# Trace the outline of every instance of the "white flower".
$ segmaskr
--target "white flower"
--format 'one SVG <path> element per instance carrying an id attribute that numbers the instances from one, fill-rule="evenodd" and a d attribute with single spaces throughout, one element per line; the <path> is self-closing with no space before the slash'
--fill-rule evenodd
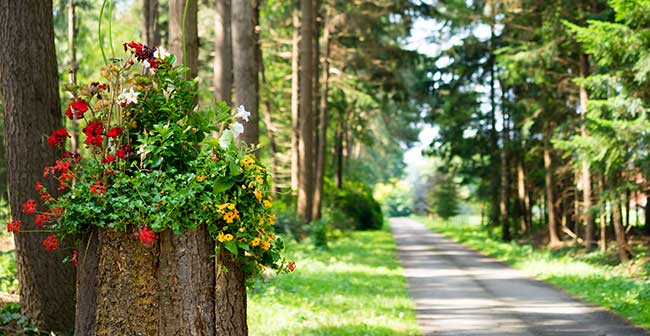
<path id="1" fill-rule="evenodd" d="M 223 149 L 228 148 L 231 143 L 232 142 L 234 137 L 233 136 L 232 132 L 229 130 L 225 130 L 222 134 L 219 140 L 219 144 Z"/>
<path id="2" fill-rule="evenodd" d="M 143 67 L 145 70 L 150 68 L 151 66 L 149 62 L 147 61 L 149 60 L 143 60 L 142 63 Z"/>
<path id="3" fill-rule="evenodd" d="M 158 59 L 162 59 L 166 58 L 170 56 L 170 53 L 165 50 L 164 48 L 160 47 L 158 47 L 154 52 L 154 58 Z"/>
<path id="4" fill-rule="evenodd" d="M 129 92 L 125 91 L 120 94 L 118 98 L 120 100 L 127 104 L 137 104 L 138 102 L 137 98 L 140 93 L 133 90 L 131 87 Z"/>
<path id="5" fill-rule="evenodd" d="M 230 127 L 230 130 L 235 138 L 237 137 L 244 132 L 244 128 L 242 124 L 238 122 L 234 122 Z"/>
<path id="6" fill-rule="evenodd" d="M 236 108 L 236 112 L 235 117 L 238 118 L 245 120 L 247 123 L 249 120 L 251 113 L 247 111 L 243 105 L 241 105 Z"/>

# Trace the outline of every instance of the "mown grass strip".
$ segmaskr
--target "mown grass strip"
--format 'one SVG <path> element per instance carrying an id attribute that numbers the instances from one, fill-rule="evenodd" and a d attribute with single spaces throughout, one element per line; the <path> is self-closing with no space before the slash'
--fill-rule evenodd
<path id="1" fill-rule="evenodd" d="M 573 295 L 593 304 L 607 308 L 641 327 L 650 328 L 650 279 L 637 279 L 626 276 L 624 268 L 607 264 L 607 258 L 597 251 L 585 254 L 575 254 L 570 251 L 551 251 L 547 249 L 537 249 L 528 244 L 506 243 L 490 235 L 484 227 L 460 222 L 456 219 L 453 224 L 422 218 L 417 218 L 422 222 L 435 231 L 443 234 L 453 240 L 464 244 L 490 256 L 505 262 L 539 279 L 553 284 Z"/>
<path id="2" fill-rule="evenodd" d="M 317 249 L 307 244 L 288 243 L 287 257 L 296 261 L 297 267 L 294 273 L 280 276 L 270 281 L 257 284 L 256 289 L 249 293 L 249 325 L 250 335 L 419 335 L 413 303 L 407 292 L 405 279 L 395 254 L 395 244 L 388 230 L 355 232 L 346 237 L 330 243 L 329 249 Z"/>

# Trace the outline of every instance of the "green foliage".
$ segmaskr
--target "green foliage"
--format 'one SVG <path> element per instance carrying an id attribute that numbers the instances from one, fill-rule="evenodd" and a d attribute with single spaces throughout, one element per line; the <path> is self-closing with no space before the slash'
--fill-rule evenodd
<path id="1" fill-rule="evenodd" d="M 611 258 L 605 256 L 598 252 L 576 254 L 574 249 L 555 251 L 543 249 L 537 249 L 527 244 L 519 244 L 515 242 L 505 243 L 491 235 L 486 227 L 471 224 L 461 218 L 455 226 L 436 221 L 422 220 L 431 228 L 442 233 L 455 241 L 460 242 L 490 256 L 506 262 L 541 280 L 547 281 L 566 290 L 570 293 L 593 304 L 606 307 L 619 314 L 636 324 L 643 327 L 650 327 L 650 278 L 632 278 L 627 275 L 625 266 L 612 266 Z"/>
<path id="2" fill-rule="evenodd" d="M 373 195 L 375 199 L 383 205 L 383 212 L 392 217 L 407 216 L 412 213 L 412 200 L 413 192 L 409 183 L 395 179 L 391 179 L 390 183 L 380 183 L 376 185 Z"/>
<path id="3" fill-rule="evenodd" d="M 345 182 L 340 190 L 335 188 L 329 183 L 326 186 L 326 199 L 325 206 L 329 208 L 339 209 L 343 213 L 350 217 L 354 222 L 355 226 L 354 229 L 363 230 L 377 230 L 382 228 L 384 220 L 380 204 L 374 199 L 372 193 L 366 185 L 356 182 Z"/>
<path id="4" fill-rule="evenodd" d="M 326 335 L 331 336 L 347 335 L 351 336 L 366 335 L 419 335 L 412 301 L 408 294 L 404 277 L 395 255 L 395 245 L 387 228 L 381 231 L 363 232 L 352 232 L 341 239 L 330 243 L 328 250 L 315 248 L 311 244 L 290 242 L 286 249 L 287 257 L 298 261 L 295 272 L 255 286 L 255 291 L 248 293 L 248 322 L 251 335 L 270 336 Z"/>
<path id="5" fill-rule="evenodd" d="M 448 219 L 459 214 L 459 206 L 460 201 L 456 182 L 452 178 L 447 176 L 438 185 L 434 186 L 433 196 L 432 194 L 433 207 L 437 215 L 444 220 Z"/>

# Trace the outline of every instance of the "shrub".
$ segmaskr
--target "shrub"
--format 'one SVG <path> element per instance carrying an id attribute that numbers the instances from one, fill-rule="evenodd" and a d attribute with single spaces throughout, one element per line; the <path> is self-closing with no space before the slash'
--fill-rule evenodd
<path id="1" fill-rule="evenodd" d="M 338 209 L 352 220 L 354 224 L 353 229 L 362 230 L 377 230 L 382 228 L 383 224 L 383 216 L 380 204 L 373 198 L 372 193 L 368 187 L 361 183 L 357 182 L 345 182 L 341 189 L 336 189 L 328 182 L 327 191 L 326 206 L 329 208 Z"/>

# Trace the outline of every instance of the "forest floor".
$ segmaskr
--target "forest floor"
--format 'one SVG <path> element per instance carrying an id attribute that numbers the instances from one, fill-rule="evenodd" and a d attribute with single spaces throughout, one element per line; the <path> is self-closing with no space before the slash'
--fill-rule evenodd
<path id="1" fill-rule="evenodd" d="M 399 218 L 391 220 L 391 224 L 398 247 L 398 254 L 408 280 L 410 291 L 415 300 L 417 317 L 421 329 L 426 335 L 483 336 L 533 335 L 612 336 L 650 335 L 642 330 L 632 326 L 616 315 L 604 309 L 584 303 L 545 283 L 533 279 L 525 273 L 511 268 L 501 262 L 453 242 L 413 219 Z M 583 274 L 588 282 L 581 285 L 584 291 L 599 292 L 592 278 L 597 276 L 598 269 L 590 269 L 586 266 L 569 263 L 562 266 L 556 265 L 559 271 Z M 638 313 L 634 322 L 646 325 L 643 300 L 637 293 L 636 308 Z M 483 246 L 495 247 L 486 235 L 475 240 L 465 239 L 464 243 L 476 248 Z M 634 292 L 634 288 L 629 286 L 621 288 L 631 296 Z M 564 278 L 565 282 L 575 281 L 577 274 Z M 626 297 L 614 297 L 623 306 L 626 302 Z M 648 289 L 644 282 L 639 282 L 642 291 Z M 456 228 L 450 229 L 471 232 L 468 228 Z M 613 293 L 610 288 L 604 293 Z M 443 226 L 431 225 L 436 229 Z M 512 247 L 517 244 L 504 244 Z"/>
<path id="2" fill-rule="evenodd" d="M 286 259 L 296 261 L 297 267 L 293 273 L 281 275 L 271 281 L 259 282 L 249 294 L 248 317 L 250 334 L 258 336 L 271 335 L 351 335 L 419 335 L 413 302 L 408 294 L 402 269 L 397 260 L 395 243 L 386 226 L 382 231 L 350 232 L 343 238 L 331 242 L 327 249 L 315 248 L 310 244 L 290 242 L 286 249 Z"/>

